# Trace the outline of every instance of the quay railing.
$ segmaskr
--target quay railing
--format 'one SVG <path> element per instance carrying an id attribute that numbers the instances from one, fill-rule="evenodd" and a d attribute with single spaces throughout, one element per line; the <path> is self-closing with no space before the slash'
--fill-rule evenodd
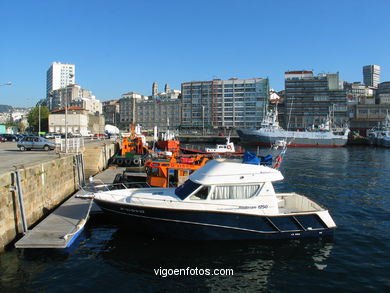
<path id="1" fill-rule="evenodd" d="M 84 142 L 84 138 L 80 137 L 74 138 L 68 138 L 66 142 L 66 140 L 56 136 L 55 141 L 57 151 L 67 153 L 79 153 L 84 150 L 85 145 Z"/>

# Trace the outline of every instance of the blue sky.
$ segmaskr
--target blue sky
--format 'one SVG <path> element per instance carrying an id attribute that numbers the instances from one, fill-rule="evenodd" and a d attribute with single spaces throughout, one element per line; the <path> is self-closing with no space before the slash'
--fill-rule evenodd
<path id="1" fill-rule="evenodd" d="M 76 83 L 93 92 L 99 100 L 117 98 L 129 90 L 150 95 L 153 81 L 158 81 L 160 91 L 167 82 L 174 89 L 179 89 L 182 82 L 214 79 L 268 77 L 272 88 L 282 91 L 284 72 L 290 70 L 314 70 L 316 74 L 322 72 L 339 72 L 341 79 L 348 81 L 362 81 L 362 65 L 377 64 L 382 67 L 381 81 L 390 81 L 389 37 L 390 33 L 390 0 L 361 1 L 335 0 L 320 1 L 306 0 L 239 0 L 154 1 L 96 0 L 6 0 L 1 3 L 0 18 L 1 35 L 0 50 L 0 84 L 11 81 L 13 86 L 0 86 L 0 103 L 15 106 L 32 106 L 41 98 L 45 97 L 46 71 L 54 61 L 76 64 Z"/>

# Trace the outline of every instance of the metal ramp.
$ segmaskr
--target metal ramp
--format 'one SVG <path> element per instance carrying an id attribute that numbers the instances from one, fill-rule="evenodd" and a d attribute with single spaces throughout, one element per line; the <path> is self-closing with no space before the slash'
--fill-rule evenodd
<path id="1" fill-rule="evenodd" d="M 78 192 L 74 195 L 35 227 L 27 232 L 22 239 L 15 243 L 15 248 L 66 248 L 70 246 L 84 228 L 93 202 L 93 198 L 85 199 L 76 197 L 81 192 Z"/>
<path id="2" fill-rule="evenodd" d="M 15 248 L 57 248 L 61 249 L 70 247 L 71 245 L 82 231 L 89 217 L 90 210 L 96 209 L 92 198 L 85 197 L 89 193 L 83 189 L 81 189 L 66 201 L 41 222 L 31 230 L 28 230 L 23 237 L 15 243 Z M 95 176 L 93 182 L 90 186 L 99 189 L 98 185 L 102 185 L 104 183 L 112 183 L 115 176 L 120 172 L 124 172 L 119 168 L 117 169 L 109 168 Z"/>

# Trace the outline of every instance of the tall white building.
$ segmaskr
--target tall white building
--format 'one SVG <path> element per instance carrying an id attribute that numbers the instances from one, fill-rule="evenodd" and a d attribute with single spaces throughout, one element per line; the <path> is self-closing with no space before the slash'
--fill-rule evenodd
<path id="1" fill-rule="evenodd" d="M 380 75 L 381 71 L 380 66 L 376 65 L 365 65 L 367 66 L 363 66 L 363 77 L 364 83 L 366 86 L 377 87 L 380 82 Z"/>
<path id="2" fill-rule="evenodd" d="M 46 95 L 48 98 L 51 91 L 66 87 L 67 85 L 71 84 L 75 84 L 75 65 L 73 64 L 65 64 L 58 62 L 53 62 L 49 69 L 47 71 L 47 76 Z"/>

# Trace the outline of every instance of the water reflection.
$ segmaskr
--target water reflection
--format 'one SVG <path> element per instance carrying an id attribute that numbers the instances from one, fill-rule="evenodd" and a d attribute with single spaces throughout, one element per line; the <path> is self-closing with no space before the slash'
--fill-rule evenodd
<path id="1" fill-rule="evenodd" d="M 286 241 L 245 241 L 223 242 L 197 242 L 166 240 L 155 240 L 150 237 L 132 234 L 127 230 L 121 228 L 114 232 L 111 239 L 106 243 L 105 249 L 101 250 L 99 256 L 112 266 L 128 274 L 130 278 L 134 277 L 141 278 L 151 286 L 163 286 L 167 289 L 174 289 L 178 281 L 187 288 L 190 287 L 195 289 L 211 291 L 232 290 L 260 291 L 268 288 L 270 280 L 274 280 L 274 269 L 280 274 L 284 270 L 290 270 L 292 266 L 297 268 L 302 265 L 309 269 L 324 270 L 334 244 L 328 239 L 305 239 Z M 155 269 L 186 269 L 187 267 L 194 269 L 232 269 L 235 276 L 171 276 L 165 277 L 155 275 Z"/>
<path id="2" fill-rule="evenodd" d="M 389 149 L 357 148 L 336 149 L 289 149 L 281 168 L 285 180 L 276 184 L 277 192 L 292 191 L 304 194 L 328 208 L 338 227 L 334 240 L 328 239 L 306 239 L 286 241 L 194 242 L 167 240 L 156 240 L 120 229 L 104 217 L 92 217 L 80 239 L 71 250 L 64 251 L 52 250 L 11 250 L 0 254 L 0 292 L 130 292 L 174 292 L 181 291 L 206 292 L 210 291 L 293 292 L 365 291 L 388 292 L 388 260 L 390 224 L 388 214 L 390 207 L 390 155 Z M 173 276 L 164 278 L 155 275 L 154 268 L 188 268 L 233 269 L 234 276 Z"/>

